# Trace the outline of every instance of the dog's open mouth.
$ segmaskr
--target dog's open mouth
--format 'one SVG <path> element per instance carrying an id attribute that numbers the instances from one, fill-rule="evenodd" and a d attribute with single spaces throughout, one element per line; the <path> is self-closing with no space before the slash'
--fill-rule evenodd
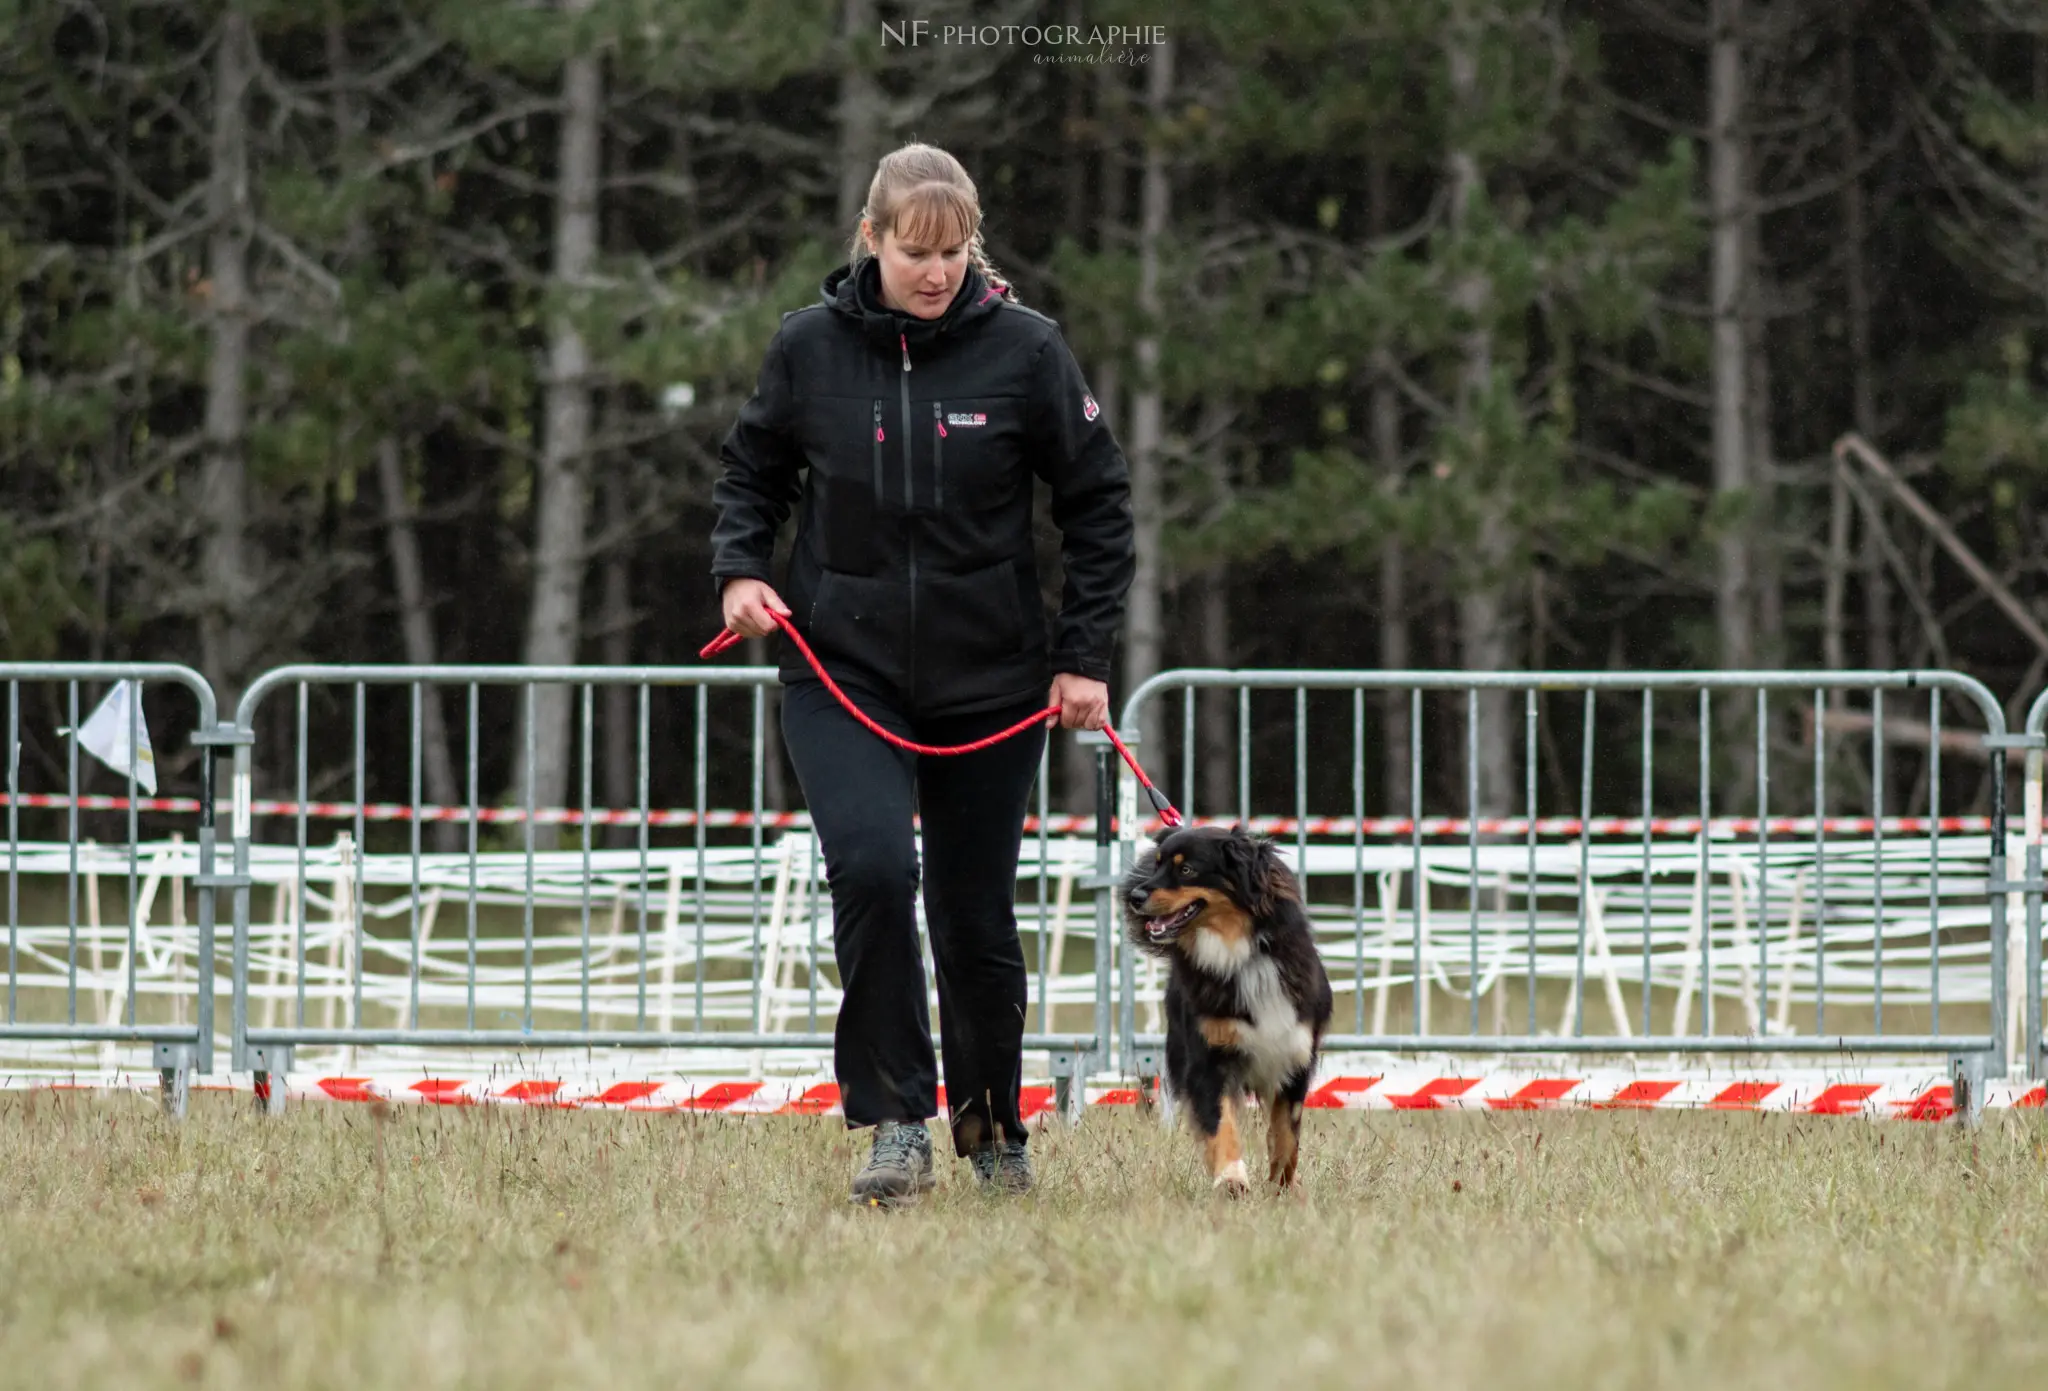
<path id="1" fill-rule="evenodd" d="M 1161 941 L 1172 937 L 1191 922 L 1206 906 L 1206 901 L 1198 898 L 1191 901 L 1170 914 L 1144 919 L 1146 933 L 1153 941 Z"/>

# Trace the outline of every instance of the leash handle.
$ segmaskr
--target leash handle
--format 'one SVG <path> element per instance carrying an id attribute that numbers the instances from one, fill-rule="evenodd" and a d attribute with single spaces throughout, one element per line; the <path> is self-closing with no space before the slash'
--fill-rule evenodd
<path id="1" fill-rule="evenodd" d="M 722 630 L 708 643 L 700 649 L 699 657 L 707 660 L 728 650 L 742 640 L 741 634 L 729 628 Z"/>
<path id="2" fill-rule="evenodd" d="M 1061 705 L 1054 704 L 997 733 L 963 745 L 931 746 L 905 739 L 877 723 L 851 701 L 825 668 L 788 616 L 771 612 L 771 616 L 794 643 L 810 667 L 840 705 L 862 725 L 885 742 L 900 749 L 927 756 L 954 756 L 987 749 L 1061 713 Z M 1184 824 L 1184 818 L 1148 776 L 1112 726 L 1105 724 L 1102 730 L 1139 783 L 1164 825 L 1176 829 Z M 741 641 L 742 635 L 728 628 L 721 631 L 699 651 L 699 657 L 707 660 L 726 651 Z"/>

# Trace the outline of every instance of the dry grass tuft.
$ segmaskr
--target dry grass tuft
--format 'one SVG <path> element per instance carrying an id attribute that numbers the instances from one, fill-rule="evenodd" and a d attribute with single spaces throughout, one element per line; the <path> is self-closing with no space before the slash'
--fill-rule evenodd
<path id="1" fill-rule="evenodd" d="M 1729 1115 L 1310 1115 L 1299 1194 L 1228 1204 L 1207 1192 L 1190 1142 L 1138 1117 L 1098 1117 L 1033 1142 L 1042 1187 L 1024 1200 L 982 1196 L 964 1163 L 943 1159 L 941 1188 L 914 1211 L 854 1211 L 842 1195 L 863 1142 L 831 1122 L 478 1109 L 305 1107 L 269 1123 L 210 1096 L 177 1128 L 132 1101 L 0 1097 L 0 1386 L 73 1387 L 706 1387 L 1166 1387 L 1857 1387 L 2012 1384 L 2048 1366 L 2048 1137 L 2033 1119 L 1996 1118 L 1974 1137 L 1948 1127 Z"/>

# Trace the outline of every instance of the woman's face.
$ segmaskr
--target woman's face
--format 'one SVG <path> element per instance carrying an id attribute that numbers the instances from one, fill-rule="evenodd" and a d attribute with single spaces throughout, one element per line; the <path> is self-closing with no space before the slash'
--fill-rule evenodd
<path id="1" fill-rule="evenodd" d="M 942 316 L 960 288 L 968 261 L 968 241 L 962 241 L 946 247 L 927 247 L 900 239 L 893 228 L 886 230 L 878 243 L 871 222 L 863 219 L 862 230 L 868 246 L 879 262 L 884 304 L 893 309 L 925 320 Z"/>

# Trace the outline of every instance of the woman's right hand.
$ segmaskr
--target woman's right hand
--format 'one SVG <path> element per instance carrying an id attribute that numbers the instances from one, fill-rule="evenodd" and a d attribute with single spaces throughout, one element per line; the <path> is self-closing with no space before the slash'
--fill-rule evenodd
<path id="1" fill-rule="evenodd" d="M 791 611 L 768 583 L 755 578 L 737 577 L 726 583 L 722 591 L 722 607 L 725 624 L 728 629 L 750 638 L 768 636 L 780 627 L 770 614 L 790 615 Z"/>

